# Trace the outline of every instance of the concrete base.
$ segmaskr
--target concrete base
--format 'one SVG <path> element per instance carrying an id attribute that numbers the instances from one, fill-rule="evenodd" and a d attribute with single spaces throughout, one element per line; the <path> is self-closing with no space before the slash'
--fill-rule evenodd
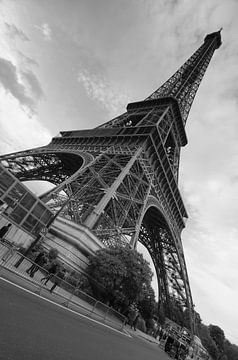
<path id="1" fill-rule="evenodd" d="M 52 248 L 56 248 L 59 252 L 59 259 L 65 264 L 75 270 L 84 270 L 88 264 L 88 256 L 93 255 L 96 251 L 105 247 L 105 246 L 87 227 L 74 223 L 64 218 L 58 217 L 52 225 L 49 231 L 45 237 L 42 245 L 49 251 Z M 27 249 L 33 241 L 32 237 L 14 224 L 12 226 L 4 238 L 14 243 Z M 8 220 L 3 217 L 0 220 L 0 228 L 4 225 L 9 224 Z"/>
<path id="2" fill-rule="evenodd" d="M 72 222 L 64 218 L 58 217 L 54 222 L 44 240 L 44 246 L 48 249 L 52 248 L 56 248 L 59 252 L 59 257 L 61 261 L 76 270 L 80 268 L 82 270 L 86 268 L 88 264 L 88 256 L 93 255 L 96 251 L 105 247 L 103 243 L 87 228 L 81 225 Z"/>

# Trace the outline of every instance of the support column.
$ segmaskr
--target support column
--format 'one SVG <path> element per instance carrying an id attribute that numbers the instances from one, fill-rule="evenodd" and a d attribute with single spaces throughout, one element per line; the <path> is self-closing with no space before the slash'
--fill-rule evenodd
<path id="1" fill-rule="evenodd" d="M 129 173 L 130 169 L 134 163 L 136 161 L 142 150 L 142 148 L 139 148 L 135 153 L 127 164 L 123 169 L 120 174 L 115 180 L 114 182 L 109 188 L 105 189 L 105 193 L 103 197 L 98 204 L 97 204 L 92 212 L 87 218 L 84 223 L 85 225 L 91 229 L 93 228 L 93 227 L 109 202 L 115 195 L 118 188 L 124 179 L 127 174 Z"/>
<path id="2" fill-rule="evenodd" d="M 148 198 L 150 194 L 152 184 L 150 183 L 147 194 L 145 199 L 144 204 L 142 208 L 141 215 L 137 224 L 136 225 L 135 230 L 136 230 L 132 237 L 131 236 L 130 245 L 133 248 L 135 248 L 138 240 L 141 224 L 143 219 L 144 211 L 146 207 Z"/>

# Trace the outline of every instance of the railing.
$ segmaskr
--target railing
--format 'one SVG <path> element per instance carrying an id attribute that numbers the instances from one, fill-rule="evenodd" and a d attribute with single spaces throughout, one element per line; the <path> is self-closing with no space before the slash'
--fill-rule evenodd
<path id="1" fill-rule="evenodd" d="M 18 252 L 16 247 L 15 247 L 10 244 L 0 242 L 0 277 L 5 269 L 9 270 L 25 280 L 24 287 L 32 289 L 34 287 L 36 293 L 46 298 L 51 299 L 60 304 L 72 310 L 92 318 L 119 330 L 123 330 L 126 321 L 126 317 L 112 308 L 97 300 L 91 296 L 80 290 L 80 288 L 67 282 L 67 277 L 64 279 L 56 274 L 51 274 L 44 268 Z M 35 267 L 35 271 L 32 278 L 28 271 L 33 264 Z M 16 262 L 18 261 L 21 256 L 23 260 L 19 267 L 15 267 Z M 44 283 L 48 279 L 47 284 Z"/>

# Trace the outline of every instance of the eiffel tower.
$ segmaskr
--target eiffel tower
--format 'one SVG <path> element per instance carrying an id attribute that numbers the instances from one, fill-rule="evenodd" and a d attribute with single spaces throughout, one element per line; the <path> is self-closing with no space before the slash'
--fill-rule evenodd
<path id="1" fill-rule="evenodd" d="M 138 240 L 146 247 L 153 261 L 158 279 L 159 303 L 168 317 L 172 316 L 173 303 L 177 303 L 188 309 L 192 323 L 193 302 L 186 267 L 181 239 L 181 232 L 185 225 L 184 220 L 188 216 L 178 188 L 178 177 L 180 148 L 187 144 L 185 125 L 193 100 L 214 52 L 221 44 L 220 30 L 206 36 L 204 42 L 190 58 L 160 87 L 144 100 L 128 104 L 126 112 L 94 129 L 73 131 L 63 131 L 45 146 L 1 156 L 0 161 L 19 181 L 36 180 L 45 180 L 55 184 L 54 188 L 42 195 L 41 199 L 57 214 L 85 226 L 99 238 L 106 246 L 117 244 L 123 245 L 128 244 L 135 249 Z"/>

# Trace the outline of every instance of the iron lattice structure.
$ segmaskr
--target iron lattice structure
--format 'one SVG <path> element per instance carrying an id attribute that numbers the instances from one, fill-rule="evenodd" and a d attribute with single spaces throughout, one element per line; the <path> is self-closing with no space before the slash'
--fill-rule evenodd
<path id="1" fill-rule="evenodd" d="M 21 181 L 33 180 L 48 180 L 57 186 L 42 196 L 42 200 L 50 206 L 55 212 L 61 210 L 60 215 L 86 226 L 101 239 L 104 244 L 109 245 L 119 243 L 123 245 L 129 242 L 134 248 L 139 240 L 148 250 L 154 263 L 158 279 L 159 291 L 159 303 L 170 318 L 174 302 L 179 302 L 183 307 L 187 307 L 191 315 L 193 305 L 181 240 L 181 234 L 187 214 L 178 189 L 178 176 L 180 148 L 187 143 L 185 125 L 189 111 L 197 90 L 214 52 L 221 44 L 220 30 L 206 36 L 202 45 L 178 70 L 173 76 L 147 98 L 142 101 L 129 104 L 125 113 L 94 129 L 78 131 L 65 131 L 54 137 L 49 145 L 0 157 L 1 163 Z"/>

